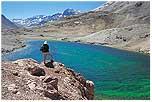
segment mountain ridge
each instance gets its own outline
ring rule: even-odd
[[[42,26],[46,23],[50,21],[51,22],[52,21],[59,20],[65,17],[79,14],[82,13],[80,11],[69,8],[65,10],[64,9],[63,13],[54,13],[56,14],[45,16],[47,15],[38,15],[24,19],[12,19],[12,23],[13,22],[18,25],[21,26],[26,27],[41,26]]]

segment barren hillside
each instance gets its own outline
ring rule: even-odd
[[[148,53],[149,52],[150,24],[150,2],[147,1],[143,2],[140,1],[136,2],[130,2],[126,1],[122,2],[118,1],[117,2],[113,1],[114,2],[108,2],[102,7],[92,11],[69,17],[67,17],[60,21],[53,22],[49,22],[45,25],[46,26],[34,28],[32,32],[44,34],[38,37],[45,38],[50,38],[65,40],[75,41],[79,42],[94,43],[106,44],[108,46],[135,51],[144,52]]]
[[[23,41],[20,36],[21,34],[21,32],[20,32],[18,27],[7,18],[3,15],[1,15],[2,24],[2,28],[1,31],[2,29],[1,35],[2,33],[2,54],[7,53],[11,51],[13,51],[18,48],[24,47],[25,46],[22,41]]]

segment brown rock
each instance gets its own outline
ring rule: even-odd
[[[74,76],[76,76],[74,70],[73,70],[69,68],[66,69],[70,72],[72,72],[70,73]]]
[[[58,83],[58,79],[56,77],[56,79],[49,82],[57,91],[58,89],[58,85],[57,87]]]
[[[76,78],[82,85],[86,86],[86,79],[82,76],[79,74],[78,75],[77,73]]]
[[[61,100],[59,99],[68,100],[79,100],[92,99],[91,89],[89,89],[91,85],[87,84],[87,88],[85,85],[85,78],[81,75],[74,72],[74,70],[68,70],[64,65],[64,67],[57,62],[57,67],[55,68],[48,68],[41,64],[39,64],[31,59],[21,59],[23,60],[19,60],[16,62],[2,62],[2,69],[3,67],[2,74],[2,99],[8,99],[13,100],[11,99],[21,100],[26,99],[39,100],[50,99],[57,100],[55,99]],[[15,72],[19,73],[20,78],[13,75],[17,75]],[[56,70],[60,71],[57,75]],[[39,76],[40,77],[35,77],[31,75]],[[12,74],[13,70],[15,74]],[[45,74],[43,72],[44,70]],[[29,72],[30,74],[27,73]],[[10,95],[11,92],[11,97]]]
[[[52,84],[48,83],[43,83],[43,89],[44,87],[43,93],[44,91],[44,96],[52,99],[56,99],[54,100],[58,99],[59,95],[57,90],[56,90]]]
[[[86,83],[86,88],[85,92],[86,90],[86,95],[87,99],[88,99],[92,100],[94,97],[94,83],[91,81],[87,80]]]

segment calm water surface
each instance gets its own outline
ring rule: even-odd
[[[53,58],[57,61],[64,63],[67,67],[69,67],[82,74],[87,79],[94,81],[95,85],[95,99],[149,99],[150,97],[150,56],[132,52],[120,50],[112,48],[94,45],[80,44],[78,43],[66,42],[50,41],[49,43],[51,51],[53,54]],[[42,56],[40,51],[40,47],[43,43],[42,39],[38,41],[29,41],[27,42],[28,46],[27,47],[17,51],[10,54],[4,55],[2,56],[2,60],[14,60],[22,58],[32,58],[40,62],[42,61]]]

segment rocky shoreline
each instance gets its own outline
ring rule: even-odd
[[[60,41],[72,42],[86,44],[94,45],[105,46],[118,49],[123,50],[135,52],[140,53],[147,55],[150,55],[150,51],[148,50],[144,50],[144,51],[139,49],[137,50],[130,50],[132,49],[121,47],[123,48],[115,46],[114,46],[107,43],[103,43],[93,42],[85,42],[80,40],[76,40],[72,41],[73,40],[67,39],[65,41],[65,38],[55,39],[52,38],[51,40]],[[17,46],[11,46],[12,49],[8,49],[7,47],[5,48],[2,47],[2,52],[1,50],[2,54],[2,55],[10,53],[22,48],[26,47],[27,45],[26,46],[25,41],[29,38],[26,38],[26,40],[25,38],[23,42],[22,40],[20,44],[16,43]],[[49,40],[49,37],[48,39],[40,38],[31,38],[31,40]]]
[[[109,47],[121,50],[129,51],[143,54],[148,55],[150,55],[150,51],[149,50],[145,50],[143,51],[139,49],[140,50],[130,50],[129,48],[125,48],[115,47],[107,43],[103,43],[89,42],[83,42],[79,40],[75,41],[69,41],[71,40],[67,41],[68,42],[73,42],[85,44],[96,45]]]
[[[18,49],[22,48],[26,46],[25,43],[24,37],[23,39],[20,35],[23,33],[17,30],[11,29],[12,30],[7,29],[9,30],[3,30],[3,28],[1,34],[2,32],[2,40],[1,38],[2,42],[2,46],[1,51],[2,55],[5,54],[9,53]]]
[[[19,49],[26,47],[26,45],[24,44],[20,44],[22,45],[18,45],[17,47],[15,46],[16,47],[12,47],[12,49],[3,48],[1,49],[2,55],[7,54],[11,52],[13,52]]]
[[[36,61],[32,59],[18,59],[20,60],[9,62],[2,62],[2,81],[1,86],[2,84],[2,99],[25,100],[31,100],[31,99],[35,100],[40,99],[47,100],[51,99],[52,100],[85,100],[89,99],[90,100],[94,99],[94,83],[91,81],[87,80],[79,73],[77,73],[73,70],[64,66],[64,64],[56,62],[53,63],[54,68],[52,67],[47,67],[42,63],[40,64]]]

